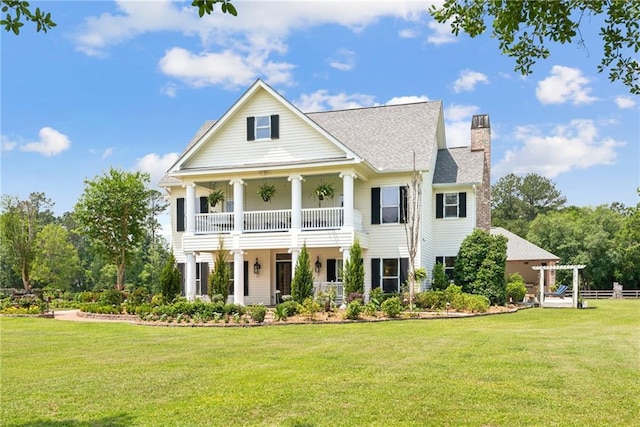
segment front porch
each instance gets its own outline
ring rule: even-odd
[[[250,211],[242,212],[242,221],[236,224],[234,212],[212,213],[203,213],[195,214],[195,227],[194,234],[210,234],[229,233],[233,231],[249,233],[258,233],[284,231],[292,230],[292,209],[286,209],[276,210]],[[321,208],[301,209],[301,217],[299,229],[304,231],[340,229],[345,226],[344,207],[330,207],[328,208]],[[357,231],[362,231],[362,216],[359,211],[353,210],[353,228]]]

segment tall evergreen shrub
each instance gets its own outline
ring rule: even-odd
[[[344,295],[347,296],[353,293],[357,293],[364,294],[364,268],[362,258],[362,251],[358,240],[356,239],[350,248],[349,257],[344,266],[343,277]]]
[[[306,246],[306,242],[305,242],[297,258],[294,275],[291,285],[291,296],[293,300],[301,304],[306,298],[313,297],[313,273],[308,252]]]
[[[181,278],[180,272],[177,266],[173,252],[171,252],[168,259],[161,272],[160,281],[160,290],[166,300],[171,301],[180,294],[181,290],[180,288]]]
[[[432,290],[445,290],[449,284],[449,280],[446,274],[445,268],[442,263],[439,262],[434,265],[433,269]]]
[[[227,256],[222,239],[220,239],[219,248],[216,257],[213,271],[209,279],[209,297],[213,300],[214,295],[222,295],[222,301],[226,302],[229,296],[230,276],[230,269],[227,260]]]

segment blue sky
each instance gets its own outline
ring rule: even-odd
[[[526,79],[513,71],[514,60],[499,54],[498,42],[487,35],[474,39],[451,36],[447,26],[436,24],[426,12],[430,2],[346,1],[248,2],[237,0],[238,18],[218,13],[200,20],[190,2],[63,1],[30,2],[51,12],[58,26],[45,35],[26,25],[18,38],[1,31],[1,139],[2,193],[26,198],[30,192],[42,191],[55,202],[56,214],[72,210],[84,187],[83,181],[104,173],[110,166],[149,172],[156,183],[205,120],[218,119],[257,78],[261,78],[305,112],[376,105],[405,101],[440,100],[444,102],[447,139],[452,146],[468,142],[471,115],[487,113],[491,119],[493,182],[508,173],[537,172],[552,179],[571,204],[579,206],[606,204],[616,201],[629,205],[639,202],[635,189],[640,185],[640,98],[596,71],[602,48],[595,19],[582,29],[586,48],[575,45],[553,46],[551,58],[538,63]]]

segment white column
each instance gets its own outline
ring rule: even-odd
[[[238,233],[242,233],[244,226],[243,214],[244,206],[244,194],[243,189],[244,181],[241,179],[234,179],[229,182],[233,185],[233,189],[234,215],[234,231]]]
[[[578,276],[579,272],[577,267],[574,267],[573,270],[573,282],[572,280],[573,286],[573,308],[577,308],[578,298]]]
[[[544,286],[545,282],[544,278],[545,274],[545,271],[543,267],[539,270],[539,301],[540,307],[543,307],[544,297]]]
[[[186,186],[186,198],[185,202],[186,218],[186,233],[194,234],[195,230],[196,194],[195,188],[195,184],[190,184]]]
[[[240,250],[233,251],[234,267],[234,303],[237,304],[244,305],[244,261],[243,252]]]
[[[343,248],[342,251],[343,264],[343,268],[345,267],[350,257],[350,248]],[[344,272],[343,273],[344,275]]]
[[[196,291],[196,265],[195,254],[192,252],[186,252],[185,279],[185,295],[188,300],[192,301],[195,299]]]
[[[299,253],[299,248],[292,248],[291,250],[290,248],[292,267],[292,278],[295,273],[296,266],[297,264],[297,260]]]
[[[354,178],[357,176],[351,172],[341,173],[340,176],[343,181],[343,200],[344,222],[343,227],[347,229],[353,229],[354,223]]]
[[[288,177],[288,179],[291,183],[291,228],[294,230],[300,230],[301,226],[302,195],[302,182],[303,178],[299,175],[293,175]]]

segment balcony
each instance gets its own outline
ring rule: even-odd
[[[247,233],[260,233],[289,231],[291,227],[291,209],[283,210],[251,211],[243,212],[243,223],[242,232]],[[344,226],[344,208],[317,208],[301,210],[301,227],[302,231],[323,230],[332,230],[339,229]],[[233,212],[215,213],[196,214],[195,223],[195,234],[208,234],[229,233],[235,229]],[[359,211],[354,211],[354,228],[362,231],[362,217]]]

